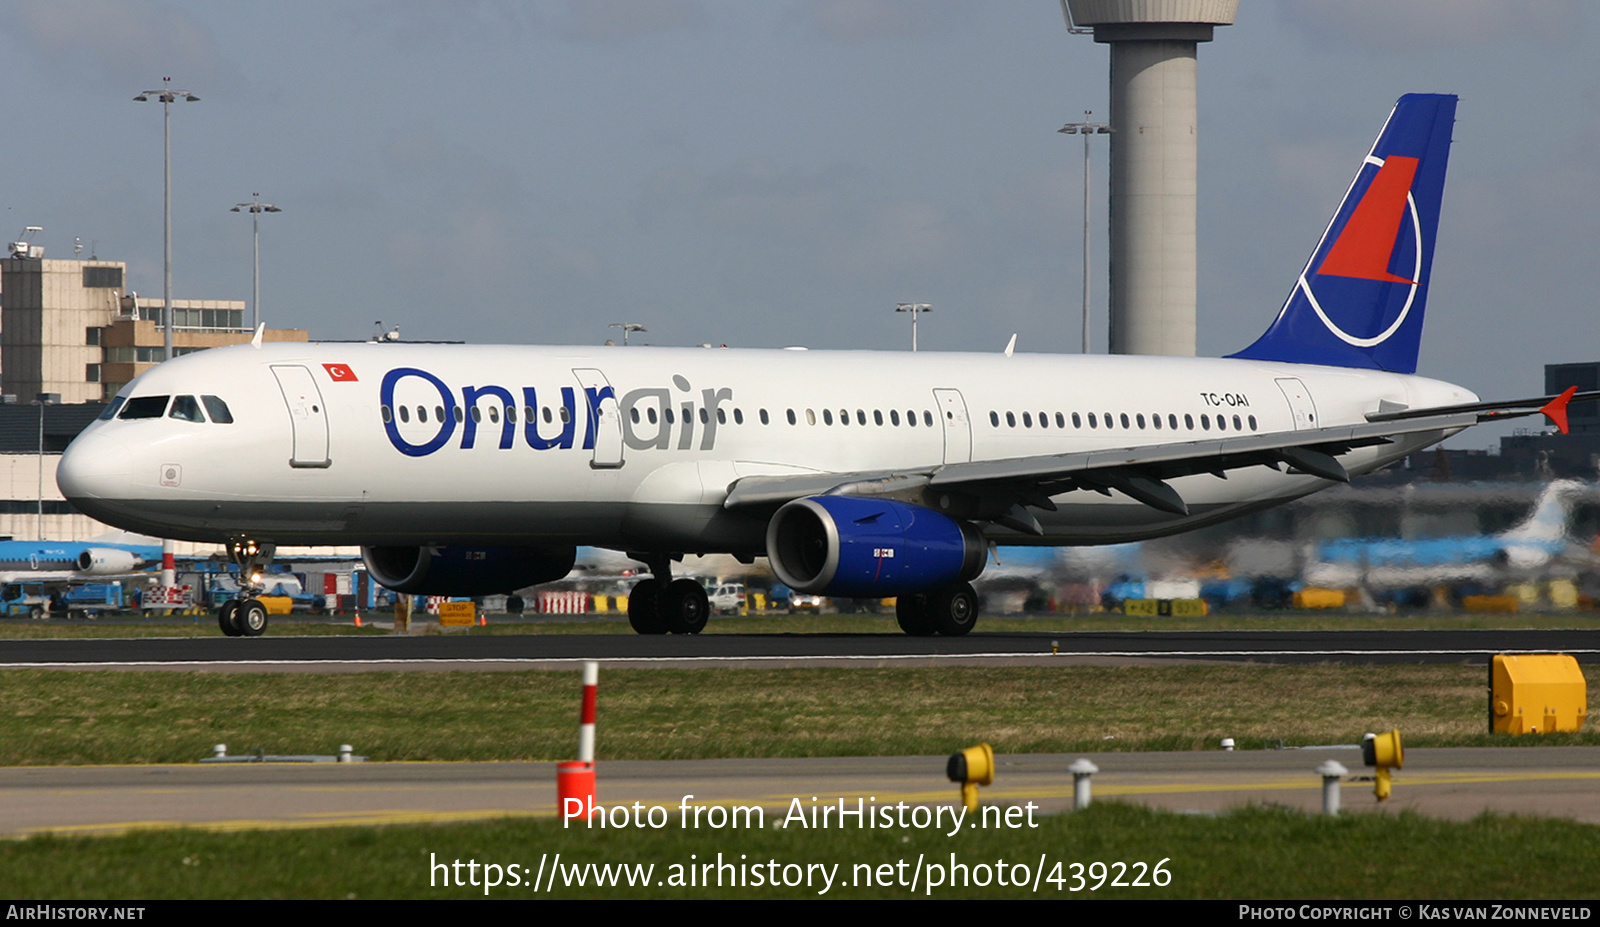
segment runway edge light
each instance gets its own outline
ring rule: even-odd
[[[978,808],[978,786],[992,784],[995,770],[994,753],[990,744],[984,743],[963,750],[952,755],[947,762],[947,775],[950,781],[960,784],[963,804],[967,812],[975,812]]]
[[[1575,658],[1566,654],[1495,654],[1491,660],[1489,670],[1489,732],[1517,735],[1534,733],[1575,732],[1581,730],[1586,716],[1586,681]]]
[[[1391,790],[1391,770],[1403,768],[1403,750],[1400,732],[1396,728],[1382,734],[1366,734],[1362,744],[1362,751],[1364,764],[1376,768],[1374,793],[1379,802],[1385,801],[1389,798]]]

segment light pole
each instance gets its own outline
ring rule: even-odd
[[[37,535],[40,541],[44,540],[43,521],[44,417],[44,408],[48,405],[60,404],[61,394],[40,392],[32,404],[39,407],[38,481]]]
[[[164,119],[164,306],[163,315],[164,347],[163,360],[170,360],[173,354],[172,316],[173,312],[172,287],[171,175],[170,104],[180,99],[190,102],[198,102],[200,98],[187,91],[171,89],[171,77],[164,77],[162,90],[146,90],[132,99],[141,102],[157,99],[162,103]]]
[[[630,333],[637,332],[643,333],[648,331],[642,324],[636,323],[611,323],[608,327],[622,329],[624,340],[622,345],[627,346]]]
[[[1081,134],[1083,138],[1083,240],[1082,353],[1090,354],[1090,230],[1089,226],[1090,204],[1090,161],[1089,136],[1096,134],[1109,134],[1112,130],[1110,124],[1087,122],[1069,123],[1057,132],[1067,134]],[[1092,115],[1092,110],[1084,110],[1085,117]]]
[[[259,193],[252,193],[252,202],[240,203],[229,210],[235,212],[247,211],[252,214],[253,242],[253,275],[252,320],[251,330],[255,331],[260,325],[259,300],[259,215],[264,212],[271,213],[283,211],[273,204],[259,202]]]
[[[918,351],[917,336],[917,322],[919,314],[932,312],[931,304],[923,303],[899,303],[896,307],[896,312],[909,312],[911,315],[913,332],[912,347],[913,352]]]

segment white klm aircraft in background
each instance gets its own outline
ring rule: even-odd
[[[401,592],[447,595],[494,594],[566,576],[578,544],[621,550],[649,565],[653,576],[632,588],[629,619],[639,633],[696,633],[707,621],[707,593],[694,581],[671,578],[673,559],[695,552],[769,557],[776,575],[796,591],[848,596],[898,596],[899,623],[909,634],[966,634],[977,617],[971,580],[984,569],[989,543],[1062,545],[1111,543],[1168,535],[1280,503],[1383,465],[1489,417],[1564,411],[1566,398],[1483,404],[1467,389],[1414,375],[1456,98],[1408,95],[1398,103],[1272,327],[1250,347],[1228,359],[1153,357],[377,344],[255,344],[185,355],[139,376],[66,451],[57,475],[64,496],[83,512],[117,526],[170,538],[227,543],[249,575],[281,545],[360,544],[375,580]],[[248,591],[219,610],[227,634],[261,634],[266,611]]]

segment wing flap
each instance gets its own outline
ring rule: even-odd
[[[1253,466],[1289,467],[1330,480],[1349,480],[1335,457],[1354,448],[1389,443],[1393,436],[1465,428],[1480,421],[1477,411],[1456,409],[1443,414],[1414,414],[1403,420],[1177,442],[1084,452],[950,464],[901,470],[746,477],[735,482],[724,502],[724,508],[771,506],[812,495],[843,494],[882,496],[912,496],[929,489],[988,489],[1007,500],[1005,509],[1018,502],[1032,506],[1039,498],[1077,489],[1101,491],[1117,490],[1157,509],[1185,515],[1186,504],[1166,480],[1209,472],[1225,478],[1226,471]]]

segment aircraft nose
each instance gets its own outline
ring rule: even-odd
[[[113,437],[98,433],[91,432],[81,435],[70,444],[58,464],[56,478],[59,488],[66,499],[94,499],[117,498],[125,495],[131,486],[132,472],[131,467],[132,455],[125,444]]]

